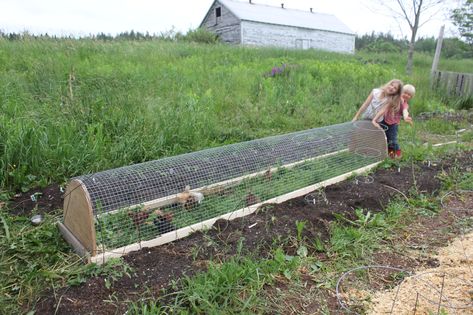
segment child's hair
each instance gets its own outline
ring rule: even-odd
[[[391,113],[395,113],[399,112],[401,103],[401,94],[403,90],[403,83],[401,80],[397,79],[393,79],[380,88],[382,92],[381,93],[381,98],[386,98],[386,103],[388,107],[388,109]],[[387,94],[386,92],[387,88],[393,83],[397,83],[398,85],[398,90],[393,94]]]
[[[405,92],[409,94],[413,97],[414,96],[416,91],[414,86],[410,84],[407,84],[403,86],[402,90],[403,94]]]

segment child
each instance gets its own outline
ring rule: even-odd
[[[383,106],[389,105],[395,103],[399,104],[402,87],[402,81],[395,79],[393,79],[383,86],[382,87],[373,89],[372,91],[365,101],[361,106],[355,115],[352,121],[356,121],[362,113],[362,118],[371,120]],[[381,115],[378,119],[379,123],[384,119]]]
[[[407,102],[415,95],[415,86],[408,84],[403,87],[401,97],[401,103],[393,103],[384,107],[373,117],[372,122],[375,126],[381,128],[381,124],[385,130],[388,146],[388,153],[391,158],[401,158],[402,154],[399,145],[397,141],[398,127],[402,116],[405,121],[412,125],[412,119],[409,115],[408,108],[409,107]],[[379,125],[378,121],[384,114],[384,118]]]

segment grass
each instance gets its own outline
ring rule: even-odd
[[[404,62],[398,54],[366,55],[349,55],[310,51],[241,48],[222,45],[201,45],[155,41],[144,42],[77,40],[40,40],[27,39],[20,41],[1,40],[3,70],[0,74],[1,113],[0,118],[0,189],[19,191],[54,181],[60,183],[73,176],[236,142],[348,121],[373,87],[379,86],[395,76],[416,85],[418,92],[411,105],[414,114],[426,110],[446,109],[441,96],[433,95],[429,89],[428,72],[431,56],[416,54],[414,76],[410,78],[403,75]],[[271,78],[265,75],[274,67],[284,63],[288,65],[286,73]],[[464,64],[464,60],[455,60],[451,64]]]
[[[0,283],[0,306],[3,312],[10,314],[17,314],[20,307],[24,310],[28,310],[33,306],[39,291],[46,287],[54,288],[63,286],[69,272],[81,263],[78,257],[70,252],[69,247],[60,236],[55,224],[57,217],[46,215],[45,221],[42,225],[35,227],[30,224],[29,218],[10,216],[4,209],[0,209],[0,216],[2,224],[0,231]]]
[[[0,197],[0,202],[7,201],[14,193],[53,182],[61,183],[74,176],[241,141],[348,121],[372,89],[395,77],[416,85],[417,93],[410,106],[414,115],[424,111],[451,111],[453,103],[429,89],[429,74],[432,56],[415,54],[413,77],[404,76],[405,57],[398,54],[367,54],[345,55],[313,51],[296,51],[232,47],[221,45],[200,45],[154,41],[142,42],[53,39],[10,41],[1,39],[0,44]],[[217,310],[219,304],[224,303],[233,311],[259,312],[268,303],[277,309],[280,305],[272,304],[258,289],[280,277],[296,285],[302,266],[312,271],[322,286],[330,286],[334,275],[345,268],[355,265],[378,244],[365,241],[373,235],[385,236],[389,229],[402,221],[405,206],[395,203],[383,217],[388,227],[384,229],[371,225],[373,217],[364,212],[360,213],[358,225],[339,221],[331,227],[332,240],[326,244],[319,240],[305,246],[348,258],[335,265],[323,265],[310,257],[292,257],[276,251],[269,260],[259,261],[241,257],[235,261],[214,263],[209,273],[186,279],[180,287],[174,304],[184,313],[188,307],[198,310]],[[40,292],[83,282],[87,277],[100,276],[112,280],[134,272],[121,262],[102,267],[81,267],[79,259],[63,241],[55,226],[59,215],[46,215],[46,221],[41,226],[31,226],[28,217],[11,215],[8,205],[0,204],[0,310],[9,314],[25,313],[33,308]],[[419,146],[417,132],[431,129],[437,133],[450,135],[465,124],[453,125],[441,122],[417,123],[415,129],[407,126],[401,128],[401,142],[405,145],[407,158],[422,159],[433,154],[432,148]],[[456,71],[467,68],[472,60],[441,60],[440,69]],[[132,306],[131,310],[137,314],[154,313],[163,310],[159,303]],[[452,181],[451,187],[471,190],[471,173]],[[265,76],[274,66],[291,65],[283,75],[272,77]],[[471,130],[461,135],[463,141],[471,141]],[[285,183],[274,187],[280,194]],[[241,279],[235,279],[233,273],[239,274]]]
[[[132,304],[129,310],[131,314],[142,314],[149,311],[158,314],[169,312],[183,314],[217,314],[224,310],[226,314],[259,314],[264,313],[266,307],[262,293],[265,286],[271,285],[277,277],[282,276],[293,281],[297,274],[297,270],[301,264],[301,257],[285,255],[281,249],[275,249],[271,258],[262,260],[255,260],[248,257],[238,256],[222,263],[216,262],[211,263],[207,271],[192,277],[186,277],[176,283],[171,305],[167,306],[159,305],[159,303],[153,302],[146,304]]]

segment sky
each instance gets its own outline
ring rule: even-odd
[[[157,34],[165,34],[172,30],[184,33],[199,26],[214,0],[55,0],[0,0],[0,31],[7,33],[14,32],[28,32],[32,34],[45,34],[63,36],[84,36],[101,33],[113,35],[132,30],[144,33]],[[358,35],[374,32],[390,33],[397,38],[403,38],[411,35],[406,20],[394,20],[392,12],[386,12],[386,7],[378,5],[383,0],[251,0],[255,4],[271,5],[280,7],[282,2],[286,8],[305,10],[312,8],[317,12],[335,15],[339,19]],[[456,29],[447,19],[449,9],[455,8],[462,0],[446,0],[448,8],[445,12],[439,12],[424,25],[419,28],[418,37],[438,37],[440,26],[445,25],[445,37],[451,37],[458,36]],[[384,2],[395,3],[395,0],[384,0]]]

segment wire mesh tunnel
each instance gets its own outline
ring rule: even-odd
[[[64,221],[60,225],[61,232],[77,251],[93,257],[102,255],[117,256],[144,246],[154,246],[183,237],[196,229],[208,227],[218,218],[230,219],[251,213],[260,204],[266,202],[280,202],[288,199],[280,196],[299,196],[315,188],[317,184],[344,174],[348,176],[354,171],[373,165],[387,157],[386,140],[383,130],[375,128],[369,121],[359,121],[308,130],[219,147],[86,175],[71,179],[66,190],[64,202]]]

